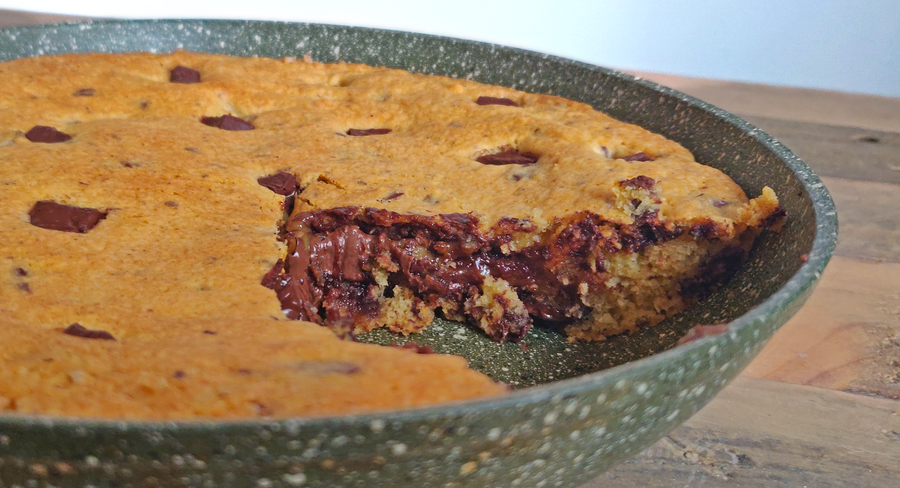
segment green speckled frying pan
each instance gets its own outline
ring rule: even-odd
[[[214,422],[121,422],[0,415],[0,486],[230,486],[289,487],[386,486],[528,487],[573,486],[597,475],[644,448],[695,413],[751,360],[771,334],[804,304],[834,250],[838,224],[832,199],[818,177],[788,149],[745,121],[684,94],[610,70],[550,56],[486,44],[408,33],[320,25],[227,21],[127,21],[25,27],[0,31],[0,60],[57,53],[190,50],[248,56],[310,56],[322,62],[349,61],[466,78],[532,92],[551,93],[587,103],[624,121],[635,123],[682,143],[702,162],[721,169],[753,196],[766,184],[774,188],[789,216],[782,233],[763,233],[749,261],[731,281],[698,306],[655,327],[602,343],[569,343],[555,331],[536,329],[526,338],[527,346],[493,343],[464,325],[442,320],[414,339],[440,351],[463,355],[478,369],[517,389],[503,398],[385,413],[324,418]],[[728,332],[675,347],[677,339],[694,325],[729,322]],[[363,338],[373,342],[395,342],[388,333],[373,333]]]

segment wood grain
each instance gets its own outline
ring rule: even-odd
[[[693,78],[652,73],[627,71],[632,74],[684,92],[742,116],[755,116],[819,124],[833,125],[889,132],[900,132],[900,98],[885,97],[808,89]]]
[[[818,175],[873,182],[900,184],[900,133],[868,130],[851,127],[788,121],[767,117],[745,116],[746,120],[759,127],[782,142],[812,167]]]
[[[776,335],[744,372],[746,376],[835,389],[865,390],[893,398],[900,398],[900,384],[883,380],[898,370],[897,366],[892,366],[890,360],[884,361],[882,348],[884,341],[900,333],[900,263],[874,263],[836,256],[825,271],[815,292],[807,303]]]
[[[848,179],[822,177],[823,181],[831,193],[837,208],[840,229],[838,242],[837,255],[866,260],[900,262],[900,185],[850,180]]]
[[[798,487],[837,488],[897,486],[900,463],[900,416],[896,415],[900,402],[816,388],[740,377],[694,417],[651,448],[580,488],[614,487],[618,488],[689,487],[719,488],[748,487]]]

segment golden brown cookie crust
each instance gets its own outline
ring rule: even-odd
[[[619,182],[640,177],[653,179],[659,222],[673,226],[715,225],[717,240],[733,240],[774,213],[778,202],[771,190],[752,202],[726,174],[698,163],[682,146],[635,126],[619,122],[580,103],[462,80],[364,66],[175,52],[171,54],[91,54],[30,58],[0,64],[0,184],[4,185],[0,229],[0,324],[6,337],[0,344],[0,410],[100,417],[163,418],[313,415],[411,406],[501,393],[505,388],[466,368],[463,360],[437,355],[421,355],[340,341],[315,325],[286,321],[278,300],[259,281],[288,250],[277,238],[285,198],[256,183],[260,177],[286,171],[296,176],[299,187],[294,213],[341,207],[377,208],[412,215],[472,214],[486,234],[504,218],[527,219],[542,233],[576,212],[588,212],[611,224],[634,225],[637,212]],[[39,200],[104,211],[106,217],[85,233],[53,231],[32,225],[29,212]],[[534,164],[490,165],[476,159],[505,149],[538,156]],[[24,135],[34,126],[51,126],[73,138],[50,144],[30,142]],[[200,122],[202,118],[230,115],[251,123],[254,130],[226,131]],[[66,336],[58,330],[75,323],[112,334],[114,342]],[[200,72],[201,83],[170,83],[171,70],[180,65]],[[312,361],[353,364],[337,372],[296,365]],[[378,382],[389,365],[419,373]],[[475,103],[480,96],[511,100],[516,106]],[[351,130],[390,129],[388,134],[348,135]],[[297,381],[310,383],[303,391],[284,389]],[[244,369],[263,372],[255,376],[236,373]]]

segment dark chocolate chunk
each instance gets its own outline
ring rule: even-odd
[[[625,161],[636,162],[652,161],[654,158],[643,152],[639,152],[634,154],[622,157]]]
[[[476,161],[489,165],[506,165],[511,164],[528,165],[536,163],[539,157],[538,155],[531,153],[521,153],[515,150],[508,150],[500,152],[486,155],[477,158]]]
[[[783,222],[784,217],[786,217],[787,213],[785,209],[779,204],[772,213],[761,222],[762,227],[771,228],[778,230]]]
[[[402,345],[394,344],[389,347],[400,349],[409,350],[418,354],[434,354],[437,352],[430,346],[425,345],[421,345],[411,342]]]
[[[229,131],[240,131],[253,130],[255,127],[247,121],[231,115],[226,115],[218,117],[202,117],[201,122],[206,125]]]
[[[376,128],[374,129],[350,129],[347,131],[347,135],[354,136],[359,136],[382,135],[387,134],[393,131],[388,128]]]
[[[280,172],[275,174],[258,178],[258,184],[267,188],[277,194],[287,196],[293,194],[297,190],[298,186],[294,175],[288,173]]]
[[[101,330],[91,330],[84,327],[77,323],[74,323],[63,330],[63,333],[69,335],[76,337],[88,339],[111,340],[116,340],[111,333]]]
[[[74,92],[72,96],[83,97],[87,97],[94,96],[96,91],[92,88],[86,88],[84,89],[80,89]]]
[[[16,276],[23,277],[28,276],[28,274],[26,270],[20,267],[17,268],[16,267],[14,271],[16,275]]]
[[[512,100],[507,98],[501,98],[481,96],[475,101],[479,105],[500,105],[518,107],[518,104]]]
[[[44,126],[35,126],[26,133],[25,136],[29,141],[37,143],[56,143],[65,142],[71,140],[73,137],[52,127]]]
[[[176,66],[170,73],[170,82],[175,83],[189,84],[200,83],[201,81],[200,73],[193,69],[182,66]]]
[[[692,225],[689,231],[689,234],[694,237],[700,239],[707,239],[715,237],[719,234],[719,226],[714,222],[710,220],[706,220]]]
[[[29,212],[30,223],[35,226],[51,230],[57,230],[66,232],[85,233],[92,229],[102,220],[106,218],[107,213],[94,209],[77,207],[61,204],[51,201],[38,201]]]
[[[619,181],[620,185],[625,188],[640,189],[650,190],[655,184],[655,180],[651,178],[644,175],[640,175],[633,178]]]
[[[176,370],[172,376],[172,377],[176,379],[180,379],[185,377],[188,375],[182,370]]]
[[[402,192],[392,192],[392,193],[385,197],[379,200],[382,202],[391,201],[396,199],[404,195],[404,193]]]

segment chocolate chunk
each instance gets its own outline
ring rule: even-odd
[[[779,230],[784,218],[787,214],[786,210],[779,204],[774,211],[765,219],[761,223],[762,227],[771,228],[775,230]]]
[[[654,158],[643,152],[639,152],[634,154],[622,157],[625,161],[636,162],[652,161]]]
[[[96,209],[76,207],[49,201],[38,201],[29,212],[30,223],[35,226],[51,230],[57,230],[66,232],[85,233],[93,228],[102,220],[106,218],[107,214]]]
[[[719,235],[719,226],[714,222],[710,220],[706,220],[692,225],[689,231],[689,234],[694,237],[700,239],[708,239]]]
[[[185,377],[188,375],[182,370],[176,370],[172,376],[172,377],[176,379],[180,379]]]
[[[359,136],[382,135],[387,134],[393,131],[388,128],[376,128],[374,129],[350,129],[347,131],[347,135],[354,136]]]
[[[361,371],[360,367],[352,363],[342,361],[328,360],[322,360],[318,361],[308,361],[300,362],[296,367],[297,370],[310,373],[315,375],[336,374],[340,374],[349,375],[357,373]]]
[[[217,332],[210,330],[205,330],[204,329],[203,334],[208,335],[217,335]]]
[[[475,101],[479,105],[500,105],[518,107],[518,104],[512,100],[507,98],[500,98],[481,96]]]
[[[179,207],[179,204],[177,202],[169,200],[170,201],[165,201],[164,204],[169,207],[175,208]]]
[[[19,283],[17,286],[19,289],[27,293],[32,293],[32,292],[28,283]]]
[[[409,350],[418,354],[434,354],[437,352],[430,346],[425,345],[421,345],[411,342],[402,345],[394,344],[389,347],[400,349]]]
[[[74,92],[72,96],[81,97],[87,97],[94,96],[96,91],[92,88],[84,88],[86,89],[81,89]]]
[[[402,192],[392,192],[392,193],[385,197],[379,200],[382,202],[391,201],[396,199],[404,195],[404,193]]]
[[[486,155],[477,158],[476,161],[489,165],[506,165],[511,164],[528,165],[536,163],[539,157],[538,155],[531,153],[521,153],[515,150],[508,150],[500,152]]]
[[[56,143],[65,142],[71,140],[73,137],[52,127],[44,126],[35,126],[26,133],[25,136],[29,141],[37,143]]]
[[[201,81],[200,73],[193,69],[182,66],[178,66],[170,71],[170,82],[175,83],[189,84],[200,83]]]
[[[293,194],[297,190],[298,186],[294,175],[288,173],[280,172],[275,174],[258,178],[258,184],[267,188],[277,194],[287,196]]]
[[[206,125],[229,131],[240,131],[253,130],[255,127],[247,121],[231,115],[226,115],[218,117],[202,117],[201,122]]]
[[[88,339],[111,340],[116,340],[111,333],[101,330],[91,330],[84,327],[77,323],[74,323],[63,330],[63,333],[69,335],[76,337]]]
[[[644,175],[640,175],[633,178],[619,181],[619,185],[625,188],[650,190],[655,184],[655,180],[651,178]]]
[[[26,270],[20,267],[16,267],[14,271],[16,275],[16,276],[23,277],[29,276]]]

